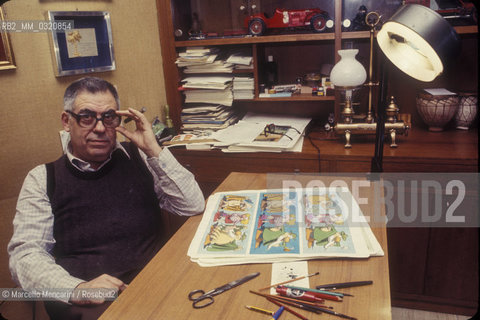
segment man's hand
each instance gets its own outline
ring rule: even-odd
[[[90,281],[81,283],[74,289],[70,302],[77,305],[100,304],[105,303],[105,298],[101,295],[95,295],[95,291],[90,289],[111,289],[115,290],[119,293],[128,287],[127,285],[117,278],[114,277],[107,274],[104,274]],[[107,290],[102,291],[106,292]]]
[[[152,129],[151,124],[146,118],[144,114],[132,108],[127,109],[129,110],[120,110],[116,113],[121,116],[126,116],[130,118],[135,121],[136,126],[136,130],[132,132],[127,130],[125,127],[121,126],[117,127],[115,131],[119,132],[129,139],[140,149],[149,157],[157,157],[162,149],[158,144],[155,136]]]

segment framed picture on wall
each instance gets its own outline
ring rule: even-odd
[[[4,14],[2,7],[0,7],[0,23],[2,26],[0,29],[0,70],[7,70],[16,68],[12,49],[10,43],[9,34],[5,31],[8,30],[8,25],[3,26],[5,19]]]
[[[104,11],[74,11],[70,12],[62,11],[48,11],[48,17],[52,27],[51,34],[52,53],[54,61],[54,70],[56,76],[65,76],[86,73],[111,71],[116,69],[115,62],[112,38],[112,33],[109,13]],[[61,28],[53,28],[58,25]]]

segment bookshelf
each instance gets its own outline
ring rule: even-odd
[[[336,52],[349,42],[360,50],[358,58],[368,70],[369,42],[369,31],[343,32],[338,23],[330,32],[316,34],[303,32],[276,34],[254,37],[232,37],[197,40],[176,39],[173,32],[178,28],[188,29],[188,23],[179,23],[179,18],[189,14],[201,1],[157,0],[158,17],[167,100],[171,108],[171,115],[177,128],[181,125],[179,120],[184,98],[177,90],[181,75],[175,63],[178,51],[191,46],[246,47],[251,49],[254,63],[253,70],[247,72],[255,78],[255,99],[234,102],[234,106],[242,110],[266,113],[301,114],[311,116],[315,121],[300,153],[270,154],[266,153],[228,154],[216,150],[202,151],[171,149],[178,160],[195,174],[207,197],[231,171],[246,172],[368,172],[374,149],[373,136],[354,136],[353,149],[345,149],[340,137],[326,138],[321,128],[330,112],[338,113],[340,106],[335,96],[322,96],[300,95],[287,98],[259,98],[259,86],[262,80],[263,64],[268,54],[273,54],[280,63],[279,78],[285,83],[326,62],[335,63],[339,59]],[[392,305],[461,314],[473,314],[478,306],[478,230],[474,228],[463,230],[402,229],[388,230],[392,301]],[[396,97],[402,113],[412,114],[412,128],[408,136],[399,136],[399,149],[384,148],[384,169],[388,172],[478,172],[478,128],[463,132],[450,127],[443,133],[430,133],[416,111],[415,97],[418,90],[425,88],[444,87],[453,91],[462,89],[476,92],[478,84],[478,25],[455,26],[462,40],[462,52],[455,66],[449,69],[435,82],[426,84],[412,81],[398,71],[390,72],[389,85],[389,94]],[[231,0],[221,4],[230,4],[230,9],[212,8],[213,16],[208,18],[213,28],[223,24],[229,24],[228,28],[242,26],[239,17],[232,18],[234,8],[251,1]],[[257,5],[266,10],[273,6],[318,6],[318,1],[299,0],[295,2],[279,1],[258,1]],[[330,5],[331,14],[335,21],[341,21],[347,0],[333,0],[322,2]],[[463,239],[465,245],[462,250],[449,245],[443,256],[438,250],[445,246],[445,239]],[[449,292],[459,292],[455,298]],[[219,16],[222,9],[226,16]]]

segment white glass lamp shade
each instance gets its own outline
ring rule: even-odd
[[[339,50],[338,53],[341,58],[339,62],[334,66],[330,74],[330,81],[337,87],[356,87],[362,85],[365,81],[367,76],[366,71],[362,64],[354,58],[358,54],[358,49],[347,49],[345,50]]]

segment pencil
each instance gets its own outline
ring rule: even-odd
[[[246,305],[245,307],[250,310],[256,311],[261,313],[268,314],[274,316],[272,315],[276,312],[272,311],[263,309],[258,307]]]
[[[333,310],[328,310],[333,308],[329,307],[315,306],[314,305],[306,304],[303,302],[298,302],[278,300],[285,304],[289,305],[308,311],[319,314],[324,313],[351,320],[357,320],[356,318],[337,312]],[[267,300],[271,300],[268,297]]]
[[[352,320],[356,320],[356,318],[343,314],[337,312],[332,310],[324,309],[320,307],[318,307],[319,310],[328,314],[334,315],[342,318]]]
[[[307,311],[319,314],[323,312],[318,308],[312,305],[303,303],[304,302],[296,302],[288,300],[284,300],[279,297],[277,298],[270,298],[284,304],[291,306]]]
[[[289,312],[294,315],[300,319],[304,320],[308,320],[309,319],[300,314],[296,312],[284,305],[283,305],[275,300],[271,298],[267,298],[267,300],[275,304],[280,307],[283,306],[286,311]]]
[[[279,283],[265,287],[257,290],[262,291],[268,289],[269,289],[276,286],[285,284],[299,280],[309,277],[311,277],[319,274],[319,272],[318,272],[305,276],[299,277],[292,279]]]

